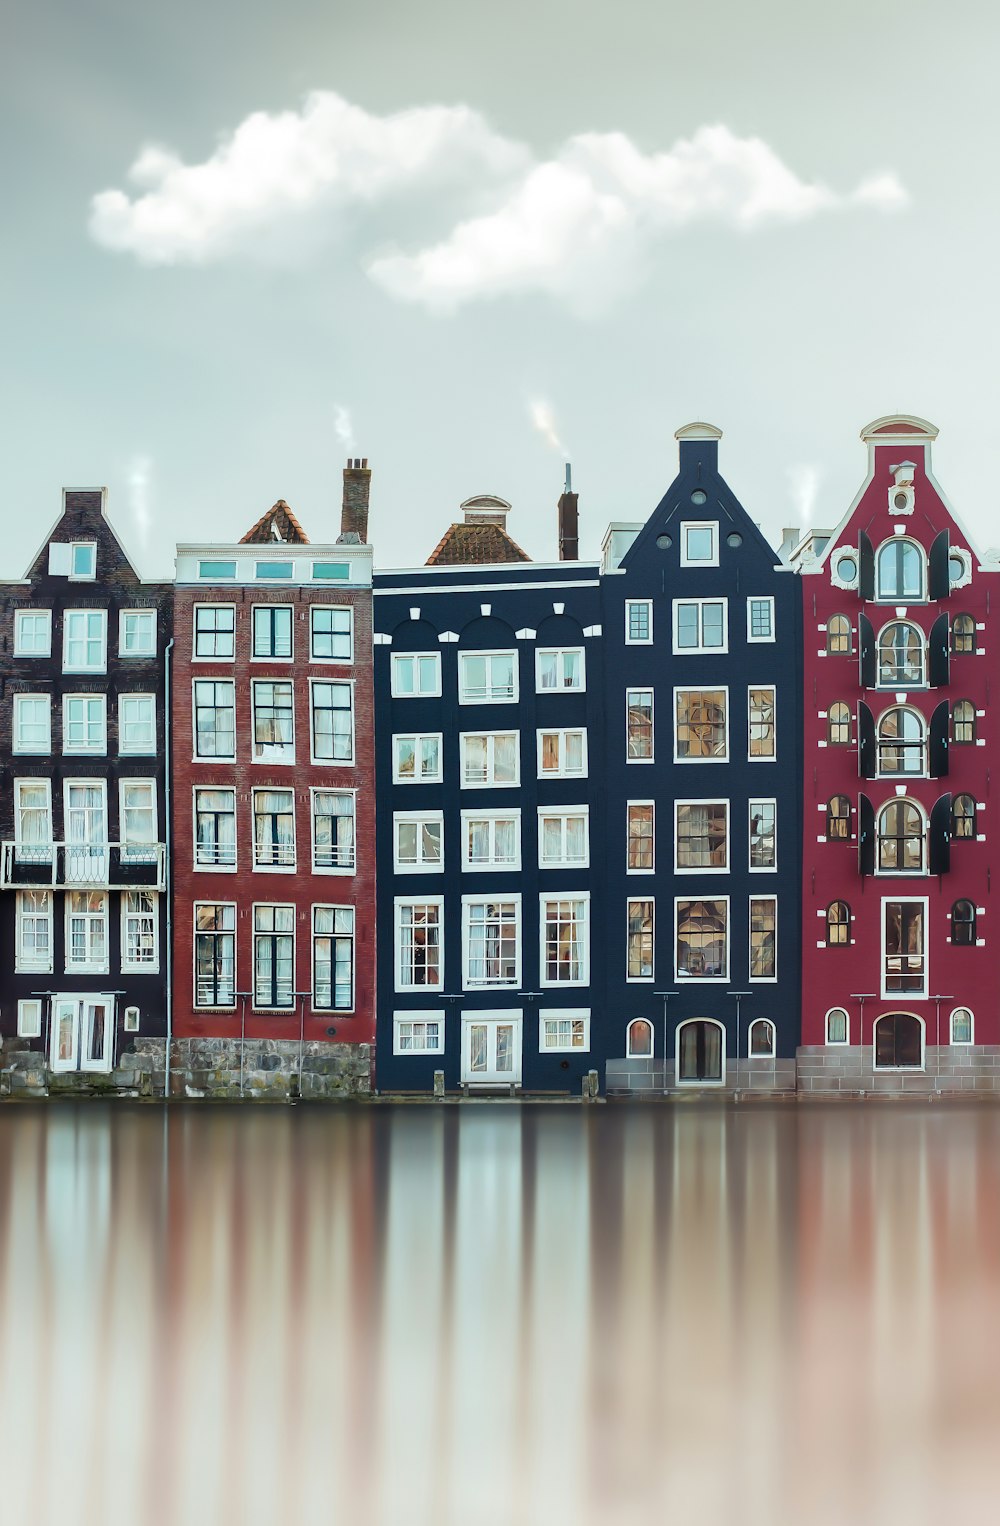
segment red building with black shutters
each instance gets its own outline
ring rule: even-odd
[[[803,859],[803,1000],[797,1086],[804,1092],[927,1092],[1000,1089],[1000,1015],[991,927],[989,837],[993,829],[989,758],[1000,740],[1000,728],[988,705],[991,661],[987,620],[999,564],[982,560],[931,473],[931,447],[938,430],[918,417],[880,417],[861,432],[868,449],[868,475],[855,501],[819,556],[799,555],[804,616],[805,816]]]

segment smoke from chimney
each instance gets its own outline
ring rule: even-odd
[[[343,473],[343,490],[341,532],[337,544],[367,544],[367,538],[371,473],[367,458],[349,458]]]

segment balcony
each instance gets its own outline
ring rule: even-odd
[[[27,844],[4,841],[0,846],[0,889],[43,888],[68,889],[132,889],[165,890],[165,844],[108,843],[98,844],[52,842]]]

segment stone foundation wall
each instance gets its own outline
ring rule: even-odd
[[[741,1058],[727,1063],[725,1083],[721,1086],[676,1085],[674,1059],[667,1060],[667,1096],[730,1096],[737,1092],[743,1095],[794,1095],[796,1088],[796,1061],[790,1058],[780,1059]],[[663,1060],[654,1058],[609,1059],[606,1068],[606,1091],[609,1096],[648,1096],[663,1095]]]
[[[1000,1047],[979,1045],[941,1046],[927,1049],[924,1070],[875,1071],[872,1046],[838,1046],[801,1046],[797,1053],[798,1091],[803,1095],[889,1095],[904,1096],[940,1094],[959,1095],[1000,1095]]]

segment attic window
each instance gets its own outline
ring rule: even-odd
[[[312,579],[317,580],[348,580],[350,576],[350,568],[349,564],[333,562],[313,562],[312,567]]]
[[[199,578],[215,581],[235,580],[236,574],[236,565],[234,561],[224,561],[202,560],[199,564]]]
[[[293,563],[289,561],[258,561],[256,564],[255,575],[258,580],[290,580],[293,576]]]
[[[96,576],[96,542],[72,542],[70,549],[70,567],[69,578],[76,580],[94,580]]]
[[[709,522],[686,522],[681,524],[681,566],[718,566],[718,527],[716,521]]]

